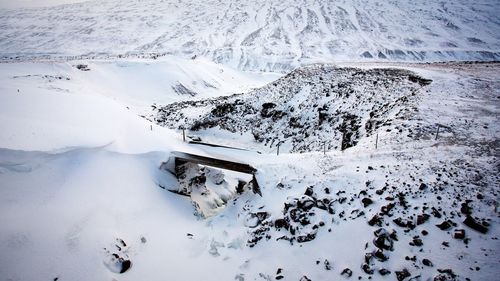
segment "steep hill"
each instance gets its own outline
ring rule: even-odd
[[[330,65],[316,65],[297,69],[286,76],[248,94],[205,100],[174,103],[164,107],[153,106],[155,113],[154,120],[159,124],[173,128],[184,127],[194,131],[215,127],[239,134],[250,132],[256,141],[270,147],[280,145],[290,152],[305,152],[317,150],[325,145],[325,149],[345,149],[356,145],[362,137],[367,137],[378,131],[383,129],[400,131],[411,135],[413,131],[400,121],[407,121],[422,88],[432,82],[409,71],[397,69],[377,69],[343,68]],[[198,115],[189,114],[195,111]]]

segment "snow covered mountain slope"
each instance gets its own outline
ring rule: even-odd
[[[0,64],[0,89],[2,97],[11,93],[32,93],[40,90],[53,93],[50,97],[63,99],[68,96],[76,93],[89,96],[105,96],[133,109],[135,113],[141,113],[143,109],[149,111],[150,105],[155,102],[162,103],[169,103],[177,101],[193,100],[231,94],[235,92],[244,92],[263,85],[279,77],[277,74],[266,74],[243,72],[219,65],[204,59],[187,60],[170,56],[166,56],[156,60],[124,59],[116,61],[92,61],[46,62],[6,63]]]
[[[24,59],[31,56],[109,55],[150,53],[173,54],[186,57],[203,56],[213,61],[230,65],[239,69],[284,71],[306,63],[345,60],[406,60],[429,61],[456,60],[498,60],[500,56],[500,24],[498,14],[500,4],[497,0],[417,1],[404,0],[400,1],[357,0],[321,1],[314,0],[260,1],[246,0],[234,2],[229,0],[191,1],[156,0],[128,1],[105,0],[42,8],[7,10],[0,10],[0,54],[6,59]]]

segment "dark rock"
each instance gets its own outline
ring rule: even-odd
[[[403,218],[397,218],[392,221],[397,225],[401,227],[412,229],[416,228],[412,221],[406,220],[401,219]]]
[[[449,221],[443,221],[442,223],[435,225],[439,228],[444,231],[445,230],[449,229],[451,227],[451,223],[450,225]]]
[[[424,86],[428,85],[432,83],[432,80],[423,78],[415,75],[409,75],[408,78],[408,80],[414,83],[418,83],[419,85]]]
[[[89,66],[85,64],[77,64],[76,67],[78,70],[84,71],[88,71],[91,69],[87,67]]]
[[[384,215],[389,215],[389,213],[395,206],[395,204],[394,203],[390,203],[386,205],[381,207],[381,213]]]
[[[377,229],[375,232],[374,230],[374,234],[376,237],[383,236],[388,236],[388,233],[386,229],[384,228],[381,228]]]
[[[231,103],[225,103],[218,105],[213,109],[212,108],[211,114],[217,117],[222,117],[226,115],[235,111],[236,109],[236,105]]]
[[[434,277],[434,281],[441,281],[456,280],[456,274],[450,269],[438,269],[439,274],[438,275]]]
[[[389,236],[392,240],[397,241],[398,241],[397,233],[394,229],[390,234]]]
[[[471,215],[472,213],[472,208],[468,205],[470,202],[468,199],[467,201],[461,204],[461,208],[460,210],[462,214]]]
[[[426,222],[430,217],[430,215],[426,214],[420,214],[422,215],[417,215],[417,225],[420,225]]]
[[[406,209],[408,207],[407,202],[405,196],[405,194],[401,192],[397,194],[398,200],[399,198],[399,203],[402,207]]]
[[[396,277],[398,281],[401,281],[408,277],[412,276],[411,275],[407,269],[402,269],[404,270],[394,272],[396,273]]]
[[[415,236],[411,242],[409,242],[410,245],[419,247],[423,245],[423,243],[421,239],[419,238],[415,238]]]
[[[344,276],[351,277],[352,275],[352,270],[348,269],[350,268],[346,268],[342,270],[341,275],[346,275]]]
[[[454,232],[453,237],[456,239],[464,239],[465,237],[465,230],[463,229],[456,229]]]
[[[375,225],[380,226],[382,225],[382,221],[380,217],[378,215],[374,215],[368,222],[368,223],[370,226],[374,226]]]
[[[364,197],[366,198],[363,198],[361,202],[362,202],[362,203],[365,208],[373,203],[373,202],[370,198]]]
[[[436,208],[432,207],[432,212],[431,212],[433,216],[437,218],[441,218],[442,216],[441,214]]]
[[[368,263],[364,263],[362,266],[362,270],[367,274],[372,275],[374,272],[373,268],[372,270]]]
[[[481,233],[486,234],[488,230],[489,229],[485,226],[479,223],[473,218],[471,216],[467,216],[463,223],[467,226]]]
[[[266,212],[259,212],[255,213],[255,215],[258,219],[261,223],[262,222],[270,215]]]
[[[238,184],[236,188],[236,192],[239,194],[242,194],[244,191],[245,187],[247,183],[246,182],[242,180],[238,180]]]
[[[305,199],[297,201],[297,208],[302,209],[304,211],[308,211],[316,205],[314,201],[310,199]]]
[[[381,236],[377,237],[373,240],[373,244],[378,248],[380,249],[391,250],[393,249],[393,244],[392,239],[390,239],[387,235],[385,236]]]
[[[383,276],[387,275],[391,273],[392,272],[384,268],[382,268],[378,271],[379,273],[379,274]]]
[[[297,241],[298,243],[302,243],[314,240],[316,236],[316,234],[314,233],[308,233],[310,234],[299,236],[297,237]]]
[[[365,253],[364,260],[366,261],[364,262],[368,264],[370,263],[372,258],[373,258],[373,254],[371,253]],[[366,247],[365,248],[366,250]]]
[[[383,262],[387,261],[388,260],[388,256],[386,256],[384,252],[382,251],[384,250],[379,249],[377,250],[376,251],[372,253],[373,257],[377,259],[378,261]]]
[[[325,259],[324,264],[325,270],[331,270],[332,268],[331,264],[330,263],[327,259]]]
[[[311,196],[311,198],[314,192],[313,189],[312,185],[311,187],[308,187],[305,192],[304,195]]]
[[[125,260],[121,262],[122,269],[121,267],[120,273],[124,273],[128,270],[130,269],[131,265],[132,264],[130,260]]]
[[[280,218],[282,219],[276,219],[274,223],[274,226],[279,229],[280,228],[286,228],[286,230],[289,226],[289,223],[284,219]]]
[[[428,259],[424,258],[422,261],[422,263],[426,266],[432,267],[433,265],[433,263]]]
[[[421,183],[419,187],[419,190],[423,190],[427,189],[427,185],[425,183]]]
[[[310,279],[306,276],[302,276],[299,281],[313,281]]]

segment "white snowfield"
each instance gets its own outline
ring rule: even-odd
[[[381,130],[378,150],[374,149],[374,137],[363,137],[357,146],[345,151],[312,152],[300,154],[262,154],[195,147],[184,144],[180,133],[153,124],[138,116],[148,102],[170,102],[181,98],[168,82],[186,79],[197,82],[195,60],[181,63],[189,75],[185,76],[167,61],[150,62],[125,60],[117,62],[101,61],[86,61],[89,71],[78,70],[75,63],[24,63],[0,64],[0,280],[276,280],[347,280],[344,269],[349,268],[353,279],[394,280],[398,271],[426,280],[441,276],[454,280],[446,269],[451,269],[457,280],[494,280],[498,275],[499,240],[498,185],[498,153],[499,95],[498,64],[454,65],[392,65],[414,71],[433,82],[419,93],[411,121],[399,120]],[[216,215],[204,220],[193,215],[194,209],[189,199],[161,189],[178,184],[176,179],[158,168],[172,150],[225,155],[250,163],[259,169],[258,178],[263,197],[248,191],[234,198]],[[278,238],[292,235],[286,229],[274,227],[274,221],[287,215],[283,208],[298,198],[332,198],[333,214],[318,208],[311,209],[310,224],[297,228],[297,235],[313,231],[316,238],[303,244]],[[388,260],[384,262],[369,256],[368,268],[362,268],[368,253],[374,252],[374,232],[381,227],[398,232],[393,251],[382,251]],[[473,215],[486,218],[489,224],[488,234],[483,234],[464,225],[459,204],[470,199]],[[423,212],[430,213],[430,207],[440,208],[441,218],[431,216],[428,221],[412,229],[397,226],[392,219],[415,217]],[[394,127],[403,124],[433,129],[416,140],[398,134]],[[396,196],[394,209],[379,228],[366,222],[386,206]],[[214,139],[225,139],[228,144],[238,146],[238,134],[211,130]],[[242,86],[262,85],[264,78],[251,76],[246,80],[238,76]],[[120,266],[113,254],[132,262],[130,269],[120,275]],[[147,71],[166,73],[173,69],[174,78],[164,81]],[[434,226],[447,219],[457,224],[445,232]],[[449,126],[450,130],[443,129],[438,140],[434,139],[435,122]],[[221,90],[231,86],[232,80],[216,75]],[[127,79],[138,79],[137,85],[149,84],[147,94],[133,86]],[[452,238],[456,229],[465,229],[466,240]],[[210,73],[201,73],[202,80],[215,84]],[[364,207],[361,201],[367,195],[374,202]],[[312,197],[303,194],[309,186],[315,187]],[[411,246],[416,236],[423,242],[423,246]],[[252,247],[247,246],[254,237],[262,237]],[[393,272],[385,276],[379,275],[382,268]],[[248,149],[260,149],[261,145],[255,142]],[[375,65],[350,64],[368,69]],[[424,259],[430,260],[434,266],[424,265]],[[245,138],[245,146],[253,143]],[[424,182],[428,189],[419,189]]]
[[[26,59],[32,57],[98,56],[146,54],[172,54],[184,57],[200,56],[244,70],[268,70],[285,72],[297,66],[314,62],[343,61],[432,61],[455,60],[500,60],[500,22],[498,16],[500,2],[496,0],[416,1],[343,0],[337,1],[301,0],[274,1],[260,0],[216,0],[200,1],[154,0],[132,1],[102,0],[42,8],[0,9],[0,55],[5,59]]]

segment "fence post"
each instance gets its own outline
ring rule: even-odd
[[[324,155],[326,155],[326,141],[324,141]]]
[[[152,125],[150,125],[150,129],[152,132]]]
[[[375,149],[379,148],[378,147],[378,132],[376,135],[376,138]]]
[[[436,141],[438,138],[438,137],[440,126],[441,125],[437,124],[437,129],[435,139]]]
[[[277,147],[277,155],[279,155],[279,152],[280,142],[278,142]]]
[[[185,135],[185,130],[183,127],[182,131],[183,135],[183,142],[187,141],[186,140]]]
[[[342,152],[344,149],[343,143],[345,135],[345,132],[342,132],[341,142],[340,147]]]

